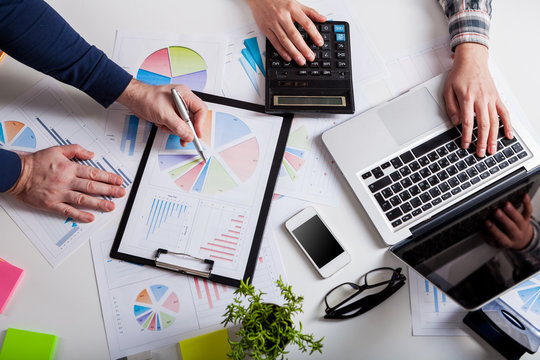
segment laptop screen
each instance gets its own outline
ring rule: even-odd
[[[467,309],[474,309],[499,296],[504,292],[540,271],[540,242],[531,241],[534,227],[529,221],[519,221],[532,210],[533,216],[530,221],[537,222],[533,214],[540,214],[540,206],[535,209],[534,204],[540,205],[540,195],[536,193],[540,185],[540,170],[536,169],[527,177],[517,182],[507,190],[494,195],[491,199],[436,230],[417,238],[412,237],[393,247],[391,251],[463,307]],[[514,212],[506,206],[509,201],[513,205]]]

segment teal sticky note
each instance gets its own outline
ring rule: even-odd
[[[10,328],[7,331],[0,353],[0,360],[49,360],[53,359],[57,336],[53,335]]]

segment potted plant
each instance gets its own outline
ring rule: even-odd
[[[237,360],[249,358],[257,360],[284,359],[284,354],[289,353],[284,348],[289,344],[296,344],[303,353],[310,349],[310,354],[316,351],[321,352],[323,338],[315,340],[313,334],[303,334],[301,321],[296,324],[293,320],[293,316],[302,312],[303,297],[294,295],[290,286],[285,285],[281,278],[275,282],[279,288],[284,301],[282,306],[270,303],[262,302],[264,293],[260,290],[256,291],[248,279],[247,283],[242,281],[240,286],[235,292],[235,300],[227,306],[222,323],[226,326],[230,323],[240,326],[237,334],[238,341],[229,340],[231,351],[227,356]]]

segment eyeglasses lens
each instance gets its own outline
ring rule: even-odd
[[[344,283],[332,291],[327,295],[326,300],[328,307],[332,308],[337,306],[347,299],[354,295],[358,290],[358,286],[354,284],[350,283]]]
[[[384,284],[389,282],[392,278],[395,273],[395,271],[391,269],[378,269],[373,271],[369,272],[365,275],[365,284],[368,286],[375,286],[379,284]]]

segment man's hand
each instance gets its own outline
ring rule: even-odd
[[[533,229],[530,220],[533,210],[529,195],[527,193],[523,199],[523,209],[521,213],[508,201],[503,209],[497,209],[494,213],[496,224],[489,220],[485,222],[489,237],[488,243],[493,246],[513,249],[518,250],[525,248],[529,243],[533,236]]]
[[[448,76],[444,90],[444,96],[448,115],[454,125],[462,124],[462,148],[468,148],[472,141],[472,133],[474,126],[474,114],[476,118],[478,130],[476,149],[476,154],[482,158],[487,152],[493,155],[497,150],[497,138],[499,123],[499,116],[504,126],[506,138],[513,138],[512,128],[509,113],[500,98],[488,68],[488,50],[484,45],[473,43],[464,43],[457,46],[455,52],[454,64]]]
[[[326,18],[315,10],[301,4],[295,0],[246,0],[251,8],[254,17],[259,27],[273,45],[282,58],[286,61],[293,60],[300,65],[305,65],[306,59],[311,62],[315,59],[314,54],[294,25],[295,22],[301,25],[307,32],[315,44],[320,47],[324,44],[324,40],[313,22],[325,22]]]
[[[146,84],[134,79],[132,79],[128,86],[120,96],[117,101],[127,107],[137,116],[142,119],[152,122],[161,128],[168,131],[181,138],[182,146],[193,140],[193,135],[189,127],[180,117],[175,107],[171,91],[173,87],[178,91],[184,100],[189,110],[191,119],[198,136],[202,136],[202,126],[205,120],[207,112],[207,105],[187,87],[184,85],[164,85],[156,86]]]
[[[8,192],[15,197],[33,207],[58,213],[80,222],[90,222],[94,220],[94,215],[77,208],[93,209],[106,212],[112,211],[116,205],[111,201],[96,198],[87,194],[121,197],[125,195],[125,190],[120,186],[123,180],[120,176],[70,161],[70,159],[89,160],[95,155],[78,145],[67,145],[65,146],[56,146],[27,155],[20,155],[22,168],[20,177],[16,183]]]

